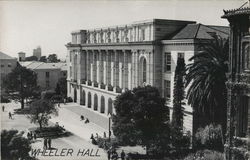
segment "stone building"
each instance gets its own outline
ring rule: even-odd
[[[242,7],[238,9],[224,11],[225,14],[221,17],[227,19],[230,24],[230,50],[229,69],[227,85],[228,94],[227,99],[227,133],[225,149],[226,157],[227,160],[242,160],[247,159],[247,152],[249,155],[250,147],[250,143],[249,139],[250,133],[250,7]]]
[[[17,66],[17,59],[10,56],[2,52],[0,52],[0,95],[2,95],[4,93],[2,89],[2,82],[3,80],[6,76],[8,74]]]
[[[42,54],[41,47],[39,45],[37,48],[33,49],[33,56],[35,56],[39,59],[38,60],[40,59]]]
[[[151,20],[143,21],[125,25],[119,26],[87,30],[81,30],[72,32],[72,41],[66,45],[68,52],[67,65],[68,63],[68,96],[72,97],[75,102],[83,106],[83,114],[89,117],[91,121],[105,128],[108,128],[107,114],[114,114],[113,103],[116,96],[126,90],[145,85],[151,85],[158,88],[162,96],[166,98],[169,106],[171,107],[173,98],[174,74],[178,56],[185,58],[186,63],[191,63],[187,60],[198,51],[198,45],[212,38],[211,34],[218,34],[224,38],[228,37],[228,27],[202,25],[192,21],[165,20],[163,19],[153,19]],[[188,130],[192,131],[192,108],[186,104],[185,109],[184,127]]]
[[[37,85],[41,87],[42,90],[54,90],[56,87],[57,83],[60,78],[66,78],[67,76],[67,64],[65,63],[48,63],[32,61],[28,61],[24,62],[20,62],[21,65],[27,68],[33,70],[36,74],[37,72]]]

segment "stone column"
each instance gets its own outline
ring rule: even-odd
[[[118,83],[120,88],[124,88],[123,83],[124,80],[123,77],[124,61],[124,57],[122,53],[117,54],[119,55],[119,72],[118,70],[119,74],[119,83]]]
[[[115,68],[114,72],[115,72],[114,80],[115,84],[114,82],[114,87],[119,86],[119,53],[116,49],[115,54],[115,64],[114,68]]]
[[[90,79],[93,83],[94,79],[94,53],[92,50],[89,54],[90,60],[90,69],[91,77]]]
[[[128,58],[127,56],[128,60],[128,73],[127,78],[128,76],[128,81],[127,86],[130,91],[132,88],[132,56],[130,50],[129,53],[127,54]]]
[[[98,51],[96,51],[96,81],[100,84],[101,77],[100,72],[100,59],[101,53]]]
[[[115,61],[114,54],[116,54],[112,51],[110,52],[111,60],[111,84],[114,88],[115,86],[114,87],[115,83],[115,81],[114,83],[115,79]]]
[[[107,69],[108,63],[108,59],[107,58],[108,52],[106,51],[104,51],[103,56],[103,83],[106,84],[107,84],[107,71],[108,67]]]
[[[89,57],[89,53],[86,49],[85,51],[86,53],[86,81],[90,80],[90,69],[89,64],[90,62]]]

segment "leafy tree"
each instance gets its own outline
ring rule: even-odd
[[[26,56],[25,61],[38,61],[38,58],[35,56],[29,56],[31,57],[27,57]]]
[[[31,159],[29,153],[31,150],[31,145],[29,140],[28,139],[23,137],[23,132],[19,134],[17,130],[4,130],[2,131],[1,132],[1,157],[3,160],[16,159],[20,159],[22,160],[27,159]]]
[[[38,98],[40,94],[40,90],[38,86],[37,85],[37,77],[36,73],[31,70],[24,67],[23,67],[18,63],[16,67],[4,78],[3,82],[3,86],[5,89],[7,94],[10,98],[11,99],[18,101],[21,103],[21,107],[23,110],[24,106],[24,100],[27,99],[33,99]]]
[[[194,112],[194,126],[197,130],[198,127],[203,127],[211,123],[221,124],[225,134],[226,120],[226,99],[227,95],[225,83],[227,79],[226,77],[228,57],[228,42],[217,36],[214,36],[214,40],[210,41],[204,45],[200,46],[200,52],[196,54],[189,59],[194,61],[187,66],[186,84],[189,88],[187,93],[188,103],[192,105]]]
[[[57,55],[55,54],[50,54],[47,59],[47,61],[51,63],[58,62],[61,60],[57,59]]]
[[[130,145],[134,145],[136,144],[146,146],[147,151],[152,150],[163,153],[167,150],[169,142],[169,108],[165,104],[165,100],[160,95],[157,89],[153,87],[149,86],[139,87],[132,90],[127,91],[118,96],[117,97],[114,104],[116,110],[116,114],[112,117],[113,123],[113,131],[118,140],[124,144]]]
[[[46,56],[41,56],[39,60],[41,62],[47,62],[47,60]]]
[[[28,116],[28,117],[31,121],[31,123],[38,123],[40,128],[41,130],[43,126],[47,126],[48,125],[48,121],[51,117],[51,114],[58,115],[58,112],[54,104],[49,101],[50,100],[44,99],[40,99],[42,100],[38,100],[32,103],[31,102],[30,112]]]
[[[57,83],[55,90],[55,91],[57,95],[61,95],[62,97],[66,97],[67,95],[67,82],[66,78],[60,78]]]
[[[185,94],[184,88],[184,84],[185,66],[185,62],[184,58],[178,58],[177,63],[176,69],[175,70],[174,85],[174,89],[173,94],[174,92],[173,99],[173,106],[172,121],[172,125],[174,128],[178,128],[181,131],[183,128],[183,122],[184,112],[183,114],[184,108],[182,107]]]

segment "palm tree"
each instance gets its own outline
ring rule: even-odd
[[[188,88],[187,95],[188,103],[193,107],[194,113],[194,133],[198,127],[203,127],[211,123],[220,124],[222,125],[223,131],[225,131],[226,123],[226,102],[227,92],[225,83],[227,79],[226,74],[227,70],[228,54],[228,40],[225,40],[218,36],[214,36],[214,39],[205,44],[201,45],[199,52],[189,59],[189,60],[194,62],[188,65],[187,64],[186,87]]]

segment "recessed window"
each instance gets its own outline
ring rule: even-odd
[[[164,54],[164,72],[167,72],[171,71],[171,53],[169,52],[165,53]]]
[[[50,75],[49,72],[46,72],[46,78],[49,78]]]
[[[244,49],[242,51],[244,52],[242,52],[244,56],[244,70],[249,71],[250,71],[250,43],[243,43],[242,49]]]
[[[183,52],[179,52],[178,54],[178,58],[184,58],[184,53]]]
[[[11,67],[11,64],[9,62],[8,67]]]
[[[171,93],[171,88],[170,87],[171,85],[169,80],[164,80],[164,97],[166,97],[166,99],[170,99]]]
[[[5,65],[1,64],[1,68],[5,67],[3,66]]]

